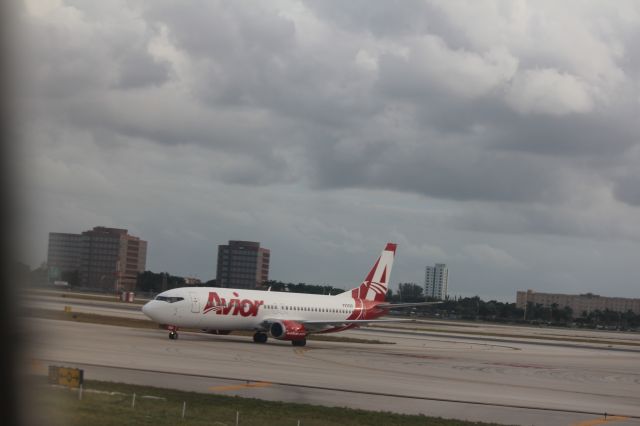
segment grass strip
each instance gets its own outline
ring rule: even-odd
[[[25,316],[44,319],[63,320],[76,322],[128,327],[134,328],[155,329],[160,328],[157,324],[149,320],[143,319],[129,318],[110,316],[80,312],[68,312],[37,308],[26,309]],[[324,334],[312,334],[307,337],[308,340],[333,342],[352,343],[375,344],[395,344],[395,342],[391,342],[374,339],[367,339],[339,336],[332,336]],[[254,333],[250,331],[234,331],[230,334],[242,336],[253,336]],[[198,329],[185,329],[180,330],[190,332],[202,332]]]
[[[326,407],[307,404],[276,402],[250,398],[200,393],[101,381],[85,380],[82,399],[78,399],[78,391],[48,384],[43,376],[35,385],[32,400],[49,425],[90,425],[94,426],[129,425],[235,425],[238,414],[238,425],[279,426],[283,425],[318,426],[359,426],[363,425],[382,426],[397,425],[468,426],[479,425],[487,426],[496,424],[446,419],[421,415],[410,415],[336,407]],[[135,404],[131,404],[136,393]],[[268,387],[259,391],[268,391]]]

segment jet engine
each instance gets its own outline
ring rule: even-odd
[[[295,321],[287,320],[280,320],[272,323],[269,328],[269,332],[270,336],[276,339],[283,340],[300,340],[305,339],[307,332],[303,324],[299,323]]]

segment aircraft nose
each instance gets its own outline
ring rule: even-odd
[[[142,306],[142,311],[147,317],[152,318],[151,313],[152,310],[151,305],[153,302],[154,301],[150,301],[148,302]]]

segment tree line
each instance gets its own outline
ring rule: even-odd
[[[458,297],[448,298],[435,305],[415,308],[411,314],[427,317],[472,320],[478,320],[494,322],[563,326],[572,326],[588,328],[602,328],[624,330],[640,328],[640,314],[636,314],[632,311],[620,312],[609,310],[596,310],[589,312],[574,313],[570,307],[557,305],[545,306],[528,302],[526,309],[518,308],[515,303],[502,302],[494,300],[484,301],[478,296],[473,297]],[[387,300],[396,303],[406,303],[438,300],[425,296],[423,287],[414,283],[400,283],[397,292],[388,291]]]

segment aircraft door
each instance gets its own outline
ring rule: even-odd
[[[189,295],[190,295],[191,305],[191,312],[194,313],[199,313],[200,311],[200,305],[197,294],[196,292],[190,292]]]

